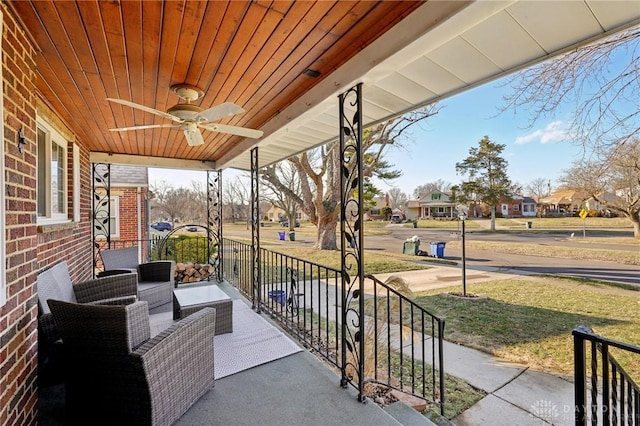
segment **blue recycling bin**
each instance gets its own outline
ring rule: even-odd
[[[284,231],[280,231],[278,232],[279,236],[279,240],[284,241],[285,239],[285,233]]]
[[[268,295],[269,299],[273,300],[278,303],[285,305],[287,299],[287,295],[285,290],[270,290],[272,291],[268,291]]]
[[[444,256],[444,251],[446,243],[441,241],[438,241],[434,242],[430,242],[431,256],[434,257],[439,258],[443,258]]]

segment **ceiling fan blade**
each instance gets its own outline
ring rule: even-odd
[[[134,108],[153,114],[169,119],[176,122],[182,123],[184,121],[178,117],[163,111],[158,110],[135,103],[121,99],[111,98],[106,98],[108,101],[121,104],[127,106]]]
[[[180,125],[178,124],[155,124],[153,125],[141,125],[137,126],[125,127],[109,129],[111,131],[123,131],[140,130],[154,128],[167,128],[180,127]]]
[[[245,112],[243,108],[233,103],[229,102],[225,102],[202,111],[198,113],[195,117],[196,121],[206,121],[208,122],[217,120],[221,118]]]
[[[187,141],[190,146],[196,146],[203,145],[204,141],[199,129],[194,123],[188,123],[187,125],[182,127],[185,137]]]
[[[241,127],[220,124],[214,123],[209,124],[200,125],[207,130],[230,134],[242,136],[255,139],[259,138],[263,135],[263,131]]]

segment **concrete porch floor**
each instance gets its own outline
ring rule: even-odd
[[[216,380],[215,386],[188,410],[175,424],[183,426],[192,425],[256,425],[270,426],[295,424],[312,425],[372,425],[433,424],[406,405],[405,414],[412,420],[399,422],[373,402],[362,403],[357,400],[357,392],[353,387],[341,388],[338,374],[308,351],[304,351]],[[52,386],[42,386],[39,393],[39,425],[54,426],[64,425],[64,385],[57,384]],[[233,298],[245,299],[227,283],[219,283],[220,287]],[[165,317],[171,307],[166,305],[150,311],[152,324],[154,315]],[[261,316],[277,326],[268,315]]]

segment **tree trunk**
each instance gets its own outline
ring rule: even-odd
[[[328,215],[324,215],[319,217],[317,237],[315,248],[321,250],[337,250],[336,230],[337,226],[337,217],[334,215]]]
[[[491,226],[490,228],[491,232],[495,232],[496,228],[495,227],[496,218],[495,211],[495,205],[491,210]]]
[[[634,236],[636,239],[640,239],[640,222],[638,221],[633,221],[634,235]]]

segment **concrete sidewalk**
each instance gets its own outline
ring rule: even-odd
[[[486,425],[498,426],[503,425],[574,425],[574,393],[573,383],[566,379],[528,369],[525,365],[513,364],[476,350],[448,342],[444,342],[445,372],[462,379],[471,385],[486,392],[486,396],[469,409],[451,421],[458,426],[467,425],[471,426]],[[455,288],[461,286],[461,271],[459,267],[433,265],[429,270],[412,271],[389,274],[379,274],[375,276],[383,281],[391,275],[403,277],[408,283],[410,288],[415,291],[422,291],[437,288],[451,287]],[[466,281],[470,283],[517,277],[516,271],[467,270]]]

